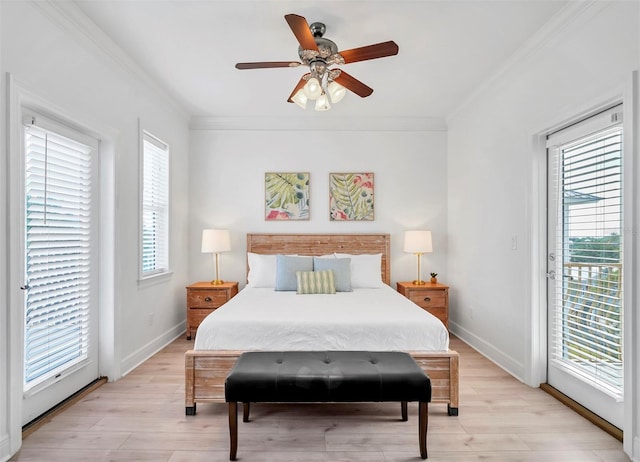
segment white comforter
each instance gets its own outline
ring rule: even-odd
[[[197,331],[194,348],[198,350],[301,350],[438,351],[447,351],[449,344],[448,332],[441,321],[399,294],[389,286],[375,289],[356,289],[352,292],[342,292],[330,295],[298,295],[294,292],[278,292],[270,288],[245,288],[235,297],[204,319]]]

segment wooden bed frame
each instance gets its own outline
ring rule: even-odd
[[[384,282],[390,285],[390,234],[247,234],[247,252],[262,254],[282,254],[321,255],[334,253],[367,254],[382,254],[381,276]],[[185,406],[187,415],[195,415],[197,403],[225,403],[224,386],[225,379],[242,351],[232,350],[190,350],[185,353]],[[459,395],[459,354],[455,351],[449,350],[445,352],[409,351],[413,358],[430,376],[432,388],[432,403],[446,403],[449,415],[458,415]]]

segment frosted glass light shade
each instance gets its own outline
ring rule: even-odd
[[[230,241],[230,235],[228,230],[212,229],[204,229],[202,235],[201,253],[217,253],[231,250]]]
[[[311,100],[315,100],[322,95],[322,88],[319,81],[314,77],[310,77],[303,88],[304,92],[307,98]]]
[[[327,89],[332,102],[335,104],[336,103],[343,99],[346,94],[346,88],[332,80],[328,85]]]
[[[291,99],[292,101],[300,107],[304,109],[306,108],[306,106],[308,99],[303,89],[299,89]]]
[[[404,252],[411,253],[419,253],[419,254],[432,252],[432,239],[431,232],[426,230],[413,230],[405,232],[404,241]]]
[[[331,107],[329,100],[326,94],[322,93],[317,99],[316,101],[315,108],[316,111],[326,111],[330,109]]]

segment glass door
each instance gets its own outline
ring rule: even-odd
[[[97,290],[98,266],[96,262],[97,249],[96,216],[97,167],[98,141],[40,115],[31,114],[24,118],[23,134],[24,158],[23,240],[24,258],[24,327],[23,426],[42,414],[98,377],[97,324],[98,317]]]
[[[624,270],[623,253],[623,156],[622,107],[618,106],[549,136],[547,145],[549,158],[548,229],[548,383],[619,428],[623,429],[623,326],[624,316],[622,275]]]

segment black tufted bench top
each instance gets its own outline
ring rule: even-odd
[[[431,380],[409,354],[402,352],[332,351],[285,351],[281,352],[248,352],[242,354],[225,381],[225,399],[229,404],[229,418],[231,442],[230,460],[235,460],[237,448],[237,402],[244,402],[244,422],[249,420],[249,402],[401,402],[402,420],[407,420],[407,401],[419,401],[419,438],[421,457],[427,458],[426,440],[427,424],[427,404],[431,399]]]

